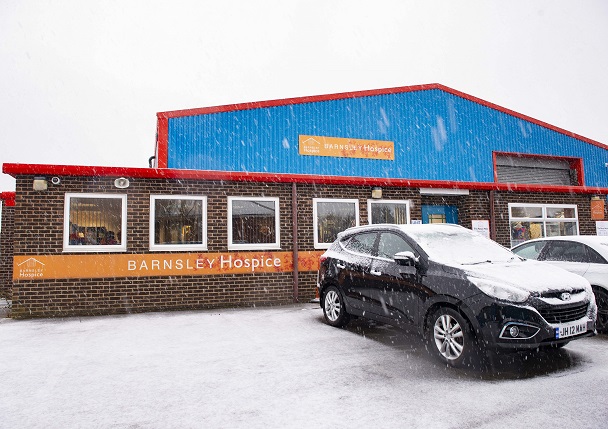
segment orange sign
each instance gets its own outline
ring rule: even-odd
[[[13,280],[28,279],[106,278],[113,277],[152,277],[182,275],[189,276],[197,276],[219,274],[233,274],[287,272],[293,271],[293,254],[289,252],[236,252],[230,253],[132,254],[116,254],[40,255],[14,256]],[[298,271],[317,271],[319,266],[319,256],[323,253],[318,251],[298,252]]]
[[[597,198],[592,198],[591,203],[591,219],[594,220],[603,220],[604,218],[604,200]]]
[[[394,143],[391,141],[368,140],[319,136],[299,135],[299,155],[321,156],[374,159],[385,160],[394,160]]]

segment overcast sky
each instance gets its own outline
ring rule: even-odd
[[[608,1],[604,0],[434,0],[259,1],[255,0],[140,0],[0,0],[0,162],[145,167],[154,151],[157,112],[256,101],[432,83],[440,83],[608,145]],[[0,174],[0,191],[14,191],[14,179]]]

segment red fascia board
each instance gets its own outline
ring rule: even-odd
[[[12,207],[10,206],[15,206],[15,201],[16,193],[14,192],[1,192],[0,195],[0,200],[4,201],[5,206]]]
[[[95,166],[72,166],[29,164],[3,164],[3,172],[14,177],[21,175],[48,176],[110,177],[121,177],[151,179],[170,179],[247,182],[289,183],[362,186],[371,186],[449,189],[484,190],[523,192],[545,192],[608,195],[608,188],[577,186],[565,186],[476,182],[436,181],[412,179],[374,178],[343,176],[327,176],[277,173],[256,173],[201,170],[184,170],[157,168],[101,167]]]
[[[282,99],[207,107],[163,112],[157,113],[158,125],[159,129],[164,127],[163,134],[159,133],[158,142],[160,147],[164,144],[163,150],[166,150],[168,143],[167,139],[161,140],[161,137],[168,137],[168,119],[172,118],[252,109],[297,104],[353,98],[419,91],[438,89],[473,102],[532,123],[559,133],[582,141],[604,149],[608,149],[608,145],[585,137],[512,110],[437,83],[419,85],[350,92]]]
[[[156,161],[159,168],[168,168],[168,118],[164,117],[158,117],[157,126],[157,140],[156,155],[157,157]]]
[[[359,98],[368,96],[372,96],[436,89],[443,89],[447,88],[439,84],[425,84],[421,85],[359,91],[300,97],[234,104],[172,111],[162,112],[157,113],[157,118],[170,118],[192,116],[206,114],[263,108],[316,102],[329,101],[352,98]]]

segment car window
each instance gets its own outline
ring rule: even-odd
[[[606,264],[608,263],[604,257],[603,257],[596,251],[590,247],[586,246],[589,258],[589,262],[593,263],[602,264]]]
[[[532,242],[518,246],[517,248],[513,249],[513,252],[519,256],[526,259],[530,259],[537,260],[540,254],[546,243],[547,242],[539,241],[537,242]]]
[[[413,248],[405,241],[405,239],[398,235],[393,233],[386,232],[381,234],[378,246],[378,256],[386,258],[393,259],[396,253],[406,251],[410,251],[414,252]]]
[[[344,248],[352,252],[371,255],[372,253],[377,234],[375,231],[370,233],[365,233],[357,234],[352,237],[345,243]]]
[[[544,260],[551,261],[561,261],[585,263],[589,263],[589,258],[587,254],[586,246],[580,243],[563,241],[553,241],[548,243],[546,251],[544,254]]]

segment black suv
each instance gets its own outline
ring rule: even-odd
[[[401,327],[415,326],[428,340],[435,355],[448,365],[459,366],[480,348],[532,349],[543,346],[560,347],[572,340],[594,334],[597,308],[589,281],[559,268],[518,257],[497,243],[461,226],[448,224],[404,225],[383,224],[351,228],[339,234],[337,239],[321,257],[318,278],[320,302],[327,323],[333,326],[345,326],[353,315]]]

